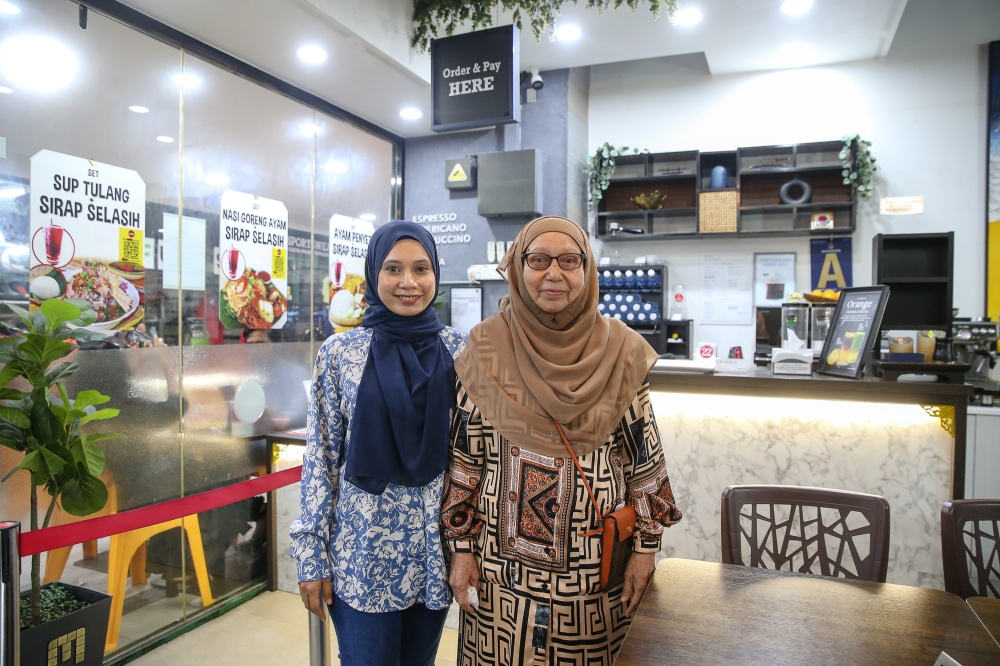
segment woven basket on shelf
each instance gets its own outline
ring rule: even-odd
[[[739,202],[739,192],[735,190],[727,190],[714,192],[700,192],[699,197],[699,232],[704,233],[723,233],[736,232]]]

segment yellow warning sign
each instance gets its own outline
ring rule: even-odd
[[[456,163],[454,167],[448,177],[448,182],[455,182],[466,181],[468,180],[468,176],[462,167],[461,163]]]

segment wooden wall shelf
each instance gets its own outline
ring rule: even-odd
[[[622,156],[616,159],[616,170],[598,208],[596,236],[606,240],[671,240],[771,236],[840,236],[853,234],[855,228],[856,202],[853,188],[843,184],[840,140],[815,143],[753,147],[721,152],[692,151]],[[728,171],[727,187],[736,189],[740,196],[736,232],[706,233],[699,229],[699,193],[713,191],[710,186],[712,169],[720,164]],[[784,204],[780,197],[781,186],[794,178],[807,182],[812,189],[812,198],[804,204]],[[636,209],[630,198],[658,191],[666,196],[662,208],[655,210]],[[811,230],[812,214],[829,210],[834,215],[834,229]]]

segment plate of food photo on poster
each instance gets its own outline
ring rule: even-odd
[[[77,299],[87,301],[97,314],[97,321],[86,328],[106,334],[135,328],[144,318],[144,268],[145,184],[136,171],[42,149],[30,159],[31,195],[30,228],[31,265],[29,280],[30,307],[32,311],[48,298]]]
[[[329,265],[328,286],[329,319],[336,333],[345,331],[360,325],[368,306],[365,296],[366,291],[365,264],[369,242],[374,232],[374,226],[369,222],[336,214],[330,218],[329,249]]]
[[[288,213],[282,202],[254,195],[228,190],[222,195],[220,221],[220,320],[227,329],[247,328],[252,329],[281,329],[287,320]]]
[[[870,286],[842,290],[832,321],[832,333],[826,337],[817,372],[824,374],[856,379],[860,379],[871,352],[879,337],[881,322],[889,295],[889,286]]]

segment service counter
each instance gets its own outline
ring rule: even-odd
[[[758,368],[745,375],[691,374],[654,370],[649,376],[653,405],[677,502],[685,515],[681,523],[667,531],[663,543],[665,556],[721,562],[721,493],[726,486],[741,484],[782,484],[833,488],[883,495],[891,506],[888,582],[943,589],[940,537],[940,508],[944,501],[965,496],[967,403],[973,389],[963,385],[921,382],[887,382],[877,379],[849,380],[823,376],[773,376],[769,370]]]

